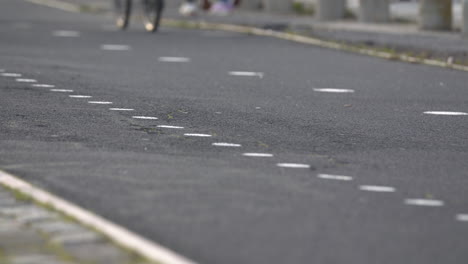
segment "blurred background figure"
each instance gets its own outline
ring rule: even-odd
[[[207,10],[212,14],[217,15],[222,15],[220,16],[228,15],[233,9],[235,5],[239,4],[240,0],[218,0],[214,3],[212,3],[208,0],[202,0],[201,3],[197,0],[185,0],[182,4],[179,9],[179,13],[184,16],[192,16],[197,15],[200,9]]]

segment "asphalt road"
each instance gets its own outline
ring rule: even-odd
[[[116,32],[109,17],[69,13],[16,0],[3,0],[0,5],[0,68],[4,71],[0,77],[0,167],[174,250],[200,263],[255,264],[286,263],[378,263],[465,264],[468,259],[468,116],[427,115],[426,111],[468,112],[468,73],[426,66],[407,64],[312,47],[274,39],[232,33],[165,28],[157,35],[146,34],[138,23],[127,32]],[[55,87],[37,87],[4,73],[20,73],[23,79],[33,79]],[[347,93],[318,92],[320,88],[349,89]],[[171,62],[161,57],[184,57],[190,61]],[[274,155],[267,157],[246,157],[243,153],[261,153]],[[253,72],[252,76],[229,75],[231,71]],[[92,104],[87,101],[108,101],[112,105]],[[206,134],[212,137],[194,137],[185,134]],[[112,111],[108,108],[135,109],[131,111]],[[215,147],[212,143],[241,144]],[[132,116],[154,117],[159,119],[137,119]],[[76,94],[93,97],[76,99]],[[181,129],[157,126],[177,126]]]

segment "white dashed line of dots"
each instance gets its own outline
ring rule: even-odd
[[[189,137],[212,137],[212,135],[206,134],[189,133],[188,133],[184,134],[184,136]]]
[[[311,166],[307,164],[291,163],[278,163],[277,166],[283,168],[290,168],[305,169],[309,169]]]
[[[459,112],[441,111],[427,111],[423,113],[429,115],[436,115],[453,116],[463,116],[468,115],[468,113],[464,112]]]
[[[468,214],[459,214],[456,216],[456,220],[462,222],[468,222]]]
[[[131,47],[127,45],[109,44],[104,44],[100,46],[101,50],[112,51],[127,51],[131,49]]]
[[[264,77],[264,73],[260,72],[256,72],[242,71],[231,71],[230,70],[229,75],[233,76],[248,77],[257,77],[262,78]]]
[[[18,73],[1,73],[1,76],[6,77],[21,77],[22,75]]]
[[[15,80],[17,81],[15,82],[28,83],[35,83],[38,81],[34,79],[27,79],[19,78]]]
[[[352,181],[353,179],[354,178],[350,176],[340,175],[322,174],[318,174],[317,177],[321,179],[331,180],[344,181]]]
[[[78,37],[80,36],[80,32],[76,31],[68,30],[57,30],[52,32],[52,35],[56,37]]]
[[[66,93],[70,93],[74,92],[74,90],[66,89],[50,89],[51,92],[55,92]]]
[[[97,104],[108,105],[113,104],[113,102],[107,101],[88,101],[89,104]]]
[[[313,90],[316,92],[331,93],[354,93],[355,91],[351,89],[345,89],[329,88],[318,88]]]
[[[240,144],[228,143],[222,142],[218,142],[216,143],[212,143],[212,146],[225,147],[242,147],[242,145]]]
[[[84,99],[88,99],[93,97],[92,96],[86,95],[69,95],[70,98]]]
[[[439,207],[444,205],[444,202],[440,200],[424,199],[406,199],[405,202],[406,205],[420,206],[435,207]]]
[[[244,153],[241,155],[248,157],[271,157],[275,156],[273,154],[265,153]]]
[[[158,125],[157,128],[161,128],[174,129],[184,129],[184,127],[178,126],[162,125]]]
[[[134,109],[128,108],[109,108],[110,111],[134,111]]]
[[[55,88],[55,85],[45,84],[32,84],[33,87],[44,88]]]
[[[390,192],[394,192],[397,190],[393,187],[385,186],[365,185],[361,185],[360,187],[359,185],[359,189],[363,191],[376,192],[382,192],[386,193]]]
[[[155,120],[159,119],[157,117],[147,116],[133,116],[131,117],[135,119],[150,120]]]
[[[158,58],[158,61],[163,62],[171,62],[180,63],[189,62],[191,61],[190,58],[182,57],[162,57]]]

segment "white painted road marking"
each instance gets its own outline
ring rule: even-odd
[[[160,57],[158,60],[161,62],[179,62],[181,63],[186,62],[190,62],[190,58],[182,57]]]
[[[21,77],[22,75],[18,73],[1,73],[1,76],[6,77]]]
[[[206,134],[189,133],[188,133],[184,134],[184,136],[191,137],[212,137],[212,135]]]
[[[74,92],[74,90],[66,89],[50,89],[51,92],[55,92],[68,93]]]
[[[464,222],[468,222],[468,214],[459,214],[456,216],[456,220],[459,221]]]
[[[353,177],[349,176],[342,175],[338,175],[322,174],[318,174],[318,176],[317,177],[322,179],[333,180],[345,181],[349,181],[353,180]]]
[[[100,46],[101,50],[114,51],[127,51],[131,49],[131,47],[127,45],[109,44],[104,44]]]
[[[160,245],[136,234],[91,212],[84,209],[56,196],[38,188],[10,174],[0,171],[0,184],[4,185],[20,193],[25,194],[38,202],[49,205],[54,209],[77,220],[81,224],[96,230],[122,246],[140,254],[149,260],[157,263],[176,264],[195,264],[195,263]]]
[[[46,88],[55,88],[55,85],[45,84],[32,84],[33,87]]]
[[[432,115],[437,115],[454,116],[461,116],[468,115],[468,113],[464,112],[458,112],[442,111],[427,111],[423,113],[425,114]]]
[[[106,105],[113,104],[112,102],[106,101],[88,101],[89,104],[101,104]]]
[[[78,37],[80,36],[80,32],[76,31],[68,30],[57,30],[52,32],[52,35],[58,37]]]
[[[278,167],[287,168],[298,168],[309,169],[310,167],[310,165],[306,164],[290,163],[280,163],[276,164]]]
[[[157,128],[161,128],[176,129],[184,129],[184,127],[178,126],[161,125],[158,125]]]
[[[333,93],[354,93],[355,91],[351,89],[345,89],[329,88],[318,88],[313,90],[316,92]]]
[[[132,116],[132,118],[136,119],[151,120],[155,120],[159,119],[157,117],[145,116]]]
[[[109,110],[114,111],[134,111],[134,109],[126,108],[109,108]]]
[[[92,96],[86,95],[69,95],[70,98],[76,98],[81,99],[88,98],[92,98]]]
[[[406,199],[405,202],[405,204],[410,205],[420,206],[439,207],[444,205],[444,202],[439,200],[425,199]]]
[[[257,77],[262,78],[264,77],[264,73],[260,72],[256,72],[242,71],[231,71],[230,70],[229,75],[234,76],[251,77]]]
[[[15,80],[17,81],[15,82],[30,83],[35,83],[38,81],[34,79],[29,79],[19,78]]]
[[[248,157],[271,157],[275,156],[273,154],[265,153],[244,153],[241,155]]]
[[[360,187],[359,185],[359,189],[364,191],[377,192],[394,192],[397,190],[393,187],[385,186],[365,185],[361,185]]]
[[[213,146],[226,147],[240,147],[243,145],[239,144],[229,143],[222,142],[218,142],[216,143],[212,143]]]

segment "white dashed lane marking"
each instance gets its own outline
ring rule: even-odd
[[[1,73],[1,76],[6,77],[21,77],[22,75],[18,73]]]
[[[464,222],[468,222],[468,214],[459,214],[456,216],[456,220],[459,221]]]
[[[275,156],[273,154],[265,153],[244,153],[241,155],[248,157],[271,157]]]
[[[155,120],[159,119],[157,117],[147,116],[132,116],[132,118],[136,119],[151,120]]]
[[[310,167],[310,165],[306,164],[290,163],[279,163],[275,165],[279,166],[277,167],[288,168],[292,168],[305,169],[309,169]]]
[[[240,147],[243,145],[239,144],[229,143],[222,142],[218,142],[216,143],[212,143],[213,146],[224,147]]]
[[[51,92],[56,92],[65,93],[69,93],[74,92],[74,90],[66,89],[50,89]]]
[[[418,206],[439,207],[444,205],[444,202],[439,200],[425,199],[406,199],[404,204]]]
[[[423,113],[425,114],[432,115],[437,115],[454,116],[461,116],[468,115],[468,113],[464,112],[458,112],[442,111],[427,111]]]
[[[256,72],[242,71],[231,71],[230,70],[229,75],[233,76],[250,77],[257,77],[262,78],[264,77],[264,73],[260,72]]]
[[[89,104],[99,104],[106,105],[113,104],[112,102],[106,101],[88,101]]]
[[[360,187],[359,185],[359,189],[363,191],[376,192],[394,192],[397,190],[393,187],[385,186],[365,185],[361,185]]]
[[[157,128],[161,128],[174,129],[184,129],[184,127],[178,126],[162,125],[158,125]]]
[[[353,177],[349,176],[341,175],[321,174],[320,173],[317,177],[321,179],[333,180],[344,181],[349,181],[353,180]]]
[[[86,95],[69,95],[70,98],[72,98],[85,99],[92,98],[92,96]]]
[[[100,46],[101,50],[114,51],[127,51],[131,49],[131,47],[127,45],[109,44],[104,44]]]
[[[35,83],[38,81],[34,79],[29,79],[19,78],[15,80],[17,81],[15,82],[28,83]]]
[[[76,31],[68,30],[57,30],[52,32],[52,35],[56,37],[78,37],[80,36],[80,32]]]
[[[45,84],[32,84],[33,87],[44,88],[55,88],[55,85]]]
[[[184,136],[189,137],[212,137],[212,135],[206,134],[189,133],[188,133],[184,134]]]
[[[109,110],[114,111],[134,111],[134,109],[128,108],[109,108]]]
[[[186,62],[190,62],[190,58],[182,57],[160,57],[158,60],[161,62],[177,62],[181,63]]]
[[[345,89],[329,88],[318,88],[313,90],[316,92],[331,93],[354,93],[355,91],[351,89]]]

